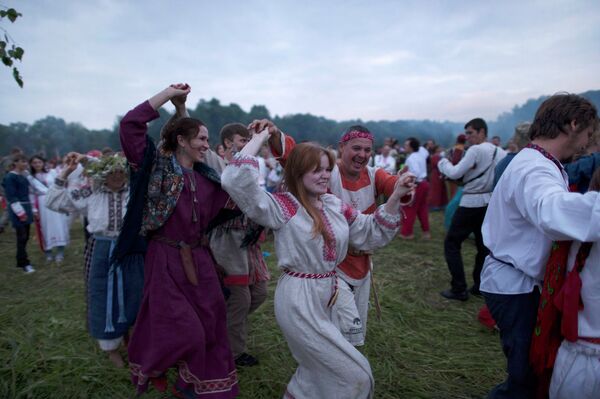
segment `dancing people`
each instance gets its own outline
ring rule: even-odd
[[[37,210],[38,217],[35,222],[36,226],[36,230],[40,246],[46,257],[46,262],[49,263],[54,261],[59,265],[64,259],[64,251],[65,247],[69,242],[69,229],[68,216],[50,209],[46,205],[46,192],[35,192],[31,195],[34,212]],[[46,168],[46,160],[37,154],[30,159],[31,176],[43,185],[47,190],[53,183],[58,174],[55,170]]]
[[[349,244],[358,250],[372,250],[388,243],[395,235],[401,221],[400,198],[413,190],[414,176],[407,174],[398,180],[386,204],[378,207],[373,215],[364,215],[335,196],[327,193],[328,185],[335,162],[332,154],[318,145],[310,143],[299,144],[289,153],[285,168],[285,182],[288,192],[271,194],[261,189],[257,182],[259,170],[255,156],[270,134],[266,125],[264,130],[254,135],[250,141],[225,169],[222,178],[223,186],[246,215],[257,223],[273,229],[279,266],[283,272],[275,291],[275,317],[299,366],[287,387],[284,397],[300,399],[325,398],[372,398],[374,384],[369,362],[358,350],[347,341],[334,323],[336,312],[331,308],[338,298],[340,280],[337,276],[337,266],[343,261]]]
[[[377,198],[382,194],[389,197],[393,192],[398,176],[389,174],[384,169],[368,166],[373,146],[373,136],[366,127],[355,125],[346,129],[339,142],[339,157],[332,170],[329,191],[364,214],[372,214],[377,208]],[[340,294],[335,306],[337,316],[333,319],[345,337],[355,346],[364,345],[367,326],[372,267],[370,252],[357,249],[350,245],[345,260],[336,267],[339,278]],[[250,127],[259,132],[267,125],[271,134],[269,141],[272,153],[279,158],[281,163],[285,164],[287,157],[296,145],[295,141],[290,135],[284,134],[271,121],[266,120],[254,121]]]
[[[124,362],[119,352],[119,347],[130,328],[134,324],[140,303],[144,277],[142,265],[122,265],[112,261],[111,256],[125,216],[129,190],[125,158],[118,155],[104,157],[98,160],[71,151],[66,157],[67,161],[60,175],[47,192],[46,203],[49,209],[66,213],[79,212],[87,218],[88,222],[86,229],[91,236],[87,244],[86,271],[87,323],[90,335],[97,340],[101,349],[106,352],[115,366],[123,368]],[[87,178],[92,182],[91,190],[79,190],[82,184],[79,180]],[[86,165],[83,173],[73,173],[77,168],[82,169],[80,163]]]
[[[480,118],[476,118],[465,124],[465,133],[471,145],[465,155],[458,164],[454,165],[447,159],[442,159],[438,164],[439,171],[450,179],[461,179],[464,188],[458,208],[454,214],[444,241],[444,255],[451,277],[451,288],[443,291],[439,294],[448,299],[466,301],[470,294],[480,296],[480,276],[484,260],[489,252],[483,243],[481,229],[493,188],[493,180],[495,167],[506,154],[504,150],[486,141],[488,130],[486,122]],[[473,272],[473,285],[467,292],[467,287],[461,250],[462,243],[473,233],[477,250]]]
[[[173,389],[176,394],[191,398],[234,398],[238,393],[237,376],[227,337],[225,301],[205,233],[208,225],[226,203],[228,196],[221,188],[218,174],[202,162],[208,149],[208,130],[200,120],[181,117],[163,129],[158,149],[147,135],[147,123],[159,117],[158,109],[167,102],[182,103],[191,89],[186,84],[176,84],[168,87],[128,112],[120,122],[120,136],[122,148],[136,176],[135,182],[136,190],[130,201],[125,227],[117,245],[136,242],[139,234],[147,238],[147,251],[145,255],[145,278],[142,302],[128,348],[132,378],[139,392],[145,391],[150,381],[158,390],[165,390],[167,383],[166,374],[169,368],[178,367],[178,377]]]
[[[576,240],[582,242],[600,240],[600,197],[596,191],[583,194],[569,192],[567,175],[562,164],[585,146],[598,118],[597,111],[593,104],[580,96],[571,94],[560,94],[551,97],[543,102],[538,109],[529,131],[532,142],[517,154],[505,170],[493,192],[482,227],[483,242],[489,250],[481,275],[481,288],[490,311],[500,330],[503,350],[507,359],[507,378],[489,393],[488,398],[531,398],[534,392],[535,380],[529,361],[529,350],[536,319],[542,281],[553,241]]]

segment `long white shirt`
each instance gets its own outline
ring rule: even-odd
[[[568,178],[566,172],[562,171],[550,160],[534,149],[525,148],[516,155],[503,174],[493,192],[482,227],[484,244],[499,261],[490,256],[486,257],[481,276],[481,291],[500,294],[519,294],[531,292],[535,286],[540,286],[543,279],[552,241],[559,240],[600,241],[600,196],[598,192],[590,192],[583,194],[568,192]]]
[[[418,152],[412,152],[407,158],[405,162],[405,166],[407,167],[408,171],[414,174],[418,182],[425,180],[427,177],[427,164],[426,159],[422,153]]]
[[[582,281],[581,296],[584,305],[584,309],[580,310],[578,316],[578,333],[580,337],[600,337],[600,266],[600,242],[595,242],[592,246],[584,267],[580,275]],[[581,242],[574,242],[571,246],[568,263],[568,270],[571,271],[574,266],[577,253],[581,245]]]
[[[378,167],[383,169],[387,172],[391,174],[396,174],[396,160],[393,156],[389,155],[386,157],[380,154],[379,154],[375,156],[375,167]]]
[[[484,143],[471,146],[465,154],[463,158],[457,165],[453,165],[448,159],[444,158],[439,161],[438,168],[441,173],[451,179],[458,179],[463,178],[464,181],[468,181],[478,176],[483,172],[486,171],[484,175],[472,181],[465,184],[462,198],[459,205],[468,208],[484,207],[488,204],[492,195],[494,175],[495,168],[499,161],[506,156],[506,151],[487,142]],[[495,159],[493,155],[495,150],[497,150]]]

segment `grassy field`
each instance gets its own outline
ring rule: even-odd
[[[475,297],[464,303],[442,299],[438,292],[448,287],[449,276],[443,257],[442,214],[432,213],[432,241],[403,241],[397,239],[374,255],[375,276],[383,312],[382,320],[377,322],[373,308],[370,314],[366,346],[362,350],[370,361],[374,373],[376,398],[482,398],[496,384],[504,378],[504,358],[501,352],[498,335],[485,330],[476,320],[476,313],[484,301]],[[63,265],[45,265],[33,237],[28,250],[38,272],[27,276],[14,266],[14,232],[9,228],[0,237],[0,392],[0,398],[127,398],[135,395],[126,369],[114,369],[85,330],[85,309],[82,272],[83,242],[81,230],[77,224],[73,231],[73,240]],[[276,260],[273,255],[267,258],[274,277],[270,284],[270,298],[251,318],[252,323],[249,341],[249,352],[260,359],[260,366],[239,370],[241,399],[281,398],[285,387],[296,366],[274,319],[272,298],[278,274],[275,268]],[[463,249],[469,277],[472,269],[474,245],[467,240]],[[152,398],[169,398],[153,390],[143,397]],[[272,252],[272,244],[263,249]]]

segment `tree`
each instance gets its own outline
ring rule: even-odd
[[[16,45],[14,39],[11,38],[5,28],[1,27],[0,28],[4,33],[4,40],[0,40],[0,57],[4,65],[12,69],[13,77],[17,83],[22,88],[23,86],[23,79],[14,63],[16,60],[21,61],[24,53],[24,49]],[[17,18],[23,16],[13,8],[0,10],[0,22],[6,17],[13,24]]]

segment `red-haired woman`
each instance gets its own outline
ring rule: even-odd
[[[226,168],[222,176],[222,185],[246,215],[259,224],[273,229],[278,262],[283,274],[279,280],[275,294],[275,316],[294,357],[298,363],[298,367],[287,387],[285,398],[362,398],[372,398],[374,384],[369,362],[353,345],[346,340],[334,323],[332,308],[337,296],[337,279],[334,268],[345,258],[349,243],[359,250],[370,250],[387,244],[394,236],[401,222],[400,198],[413,190],[414,175],[400,177],[388,202],[371,215],[364,215],[327,192],[329,180],[334,163],[332,154],[316,144],[306,143],[297,145],[288,157],[284,173],[287,192],[271,194],[261,189],[257,182],[258,163],[255,157],[268,136],[267,129],[255,135]]]

